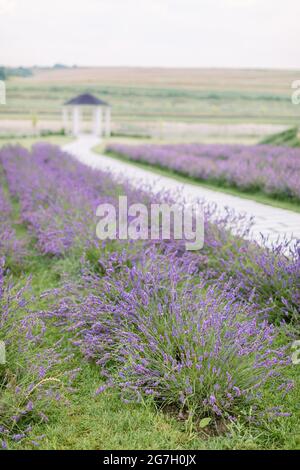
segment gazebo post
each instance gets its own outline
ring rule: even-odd
[[[65,106],[64,105],[62,109],[62,113],[63,127],[66,134],[68,131],[68,108]]]
[[[94,110],[94,134],[101,137],[102,135],[102,110],[100,106],[97,106]]]
[[[73,109],[73,134],[76,136],[78,136],[80,132],[80,110],[79,106],[74,106]]]
[[[110,137],[111,133],[111,108],[108,106],[107,105],[105,112],[105,135],[106,137]]]

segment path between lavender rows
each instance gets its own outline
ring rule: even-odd
[[[254,224],[249,237],[259,240],[261,234],[269,237],[270,243],[278,239],[289,238],[300,239],[300,213],[297,213],[263,204],[247,199],[241,198],[217,191],[214,191],[197,185],[185,183],[181,183],[170,177],[162,176],[150,170],[139,168],[133,164],[117,160],[108,156],[95,153],[92,149],[100,143],[100,139],[89,135],[82,135],[75,141],[64,146],[63,149],[72,155],[81,162],[93,168],[101,170],[106,170],[110,172],[113,178],[119,181],[127,179],[136,187],[142,188],[151,186],[152,191],[159,192],[163,189],[176,192],[179,188],[181,197],[190,203],[194,202],[201,197],[208,201],[216,204],[221,212],[226,206],[238,213],[254,216]]]

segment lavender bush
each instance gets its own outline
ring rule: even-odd
[[[245,250],[246,244],[235,243],[233,240],[231,247],[225,247],[221,250],[217,269],[221,270],[229,276],[239,281],[240,285],[240,293],[244,299],[251,297],[252,301],[258,305],[263,305],[269,308],[268,319],[276,322],[287,321],[299,325],[300,319],[300,240],[292,244],[287,241],[271,248],[261,247],[250,242]]]
[[[55,315],[59,321],[66,324],[75,336],[74,343],[79,346],[87,358],[96,361],[108,382],[98,390],[99,394],[108,387],[117,387],[125,401],[139,401],[146,397],[152,397],[161,406],[175,406],[180,410],[201,418],[210,417],[216,421],[221,418],[232,419],[241,418],[259,420],[265,411],[258,404],[264,385],[271,383],[282,390],[289,385],[281,382],[279,371],[290,363],[284,348],[274,345],[277,334],[275,328],[264,321],[259,321],[260,315],[256,307],[238,301],[238,289],[231,283],[221,282],[210,287],[194,280],[195,268],[190,265],[188,270],[177,257],[171,257],[167,260],[152,248],[143,258],[139,266],[126,267],[120,257],[108,263],[106,276],[99,278],[87,278],[85,287],[89,293],[78,302],[72,303],[67,297]]]
[[[201,144],[160,145],[143,145],[133,146],[121,144],[112,144],[107,147],[107,152],[113,152],[135,161],[140,161],[159,166],[196,179],[216,182],[224,185],[235,186],[243,190],[252,191],[260,190],[267,194],[284,199],[291,199],[300,200],[300,150],[283,147],[273,147],[269,145],[257,145],[253,146],[216,144],[205,145]]]
[[[26,438],[33,439],[32,432],[34,424],[48,421],[47,411],[55,401],[66,401],[64,396],[75,374],[75,370],[66,371],[66,365],[63,370],[61,365],[69,363],[72,357],[61,341],[49,344],[47,340],[48,330],[44,321],[32,309],[33,301],[29,283],[21,288],[13,286],[10,277],[5,274],[6,270],[4,259],[0,259],[0,341],[4,341],[6,352],[6,362],[0,365],[0,447],[7,448],[11,441],[18,442]],[[37,441],[33,441],[33,445],[38,445],[39,435]]]
[[[3,190],[0,185],[0,256],[12,257],[13,256],[16,262],[20,262],[20,261],[25,254],[25,248],[24,243],[16,238],[16,234],[11,221],[11,206],[5,195]]]

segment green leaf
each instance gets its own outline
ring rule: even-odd
[[[211,420],[211,418],[203,418],[200,422],[200,428],[202,428],[202,429],[206,427],[210,424]]]

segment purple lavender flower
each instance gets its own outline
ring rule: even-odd
[[[240,145],[210,144],[143,145],[133,146],[122,144],[110,144],[107,148],[107,152],[113,152],[135,161],[142,161],[162,167],[198,179],[212,181],[237,187],[243,190],[260,190],[268,194],[285,199],[290,198],[300,201],[300,182],[299,178],[300,168],[300,149],[265,145],[254,145],[250,146]]]

